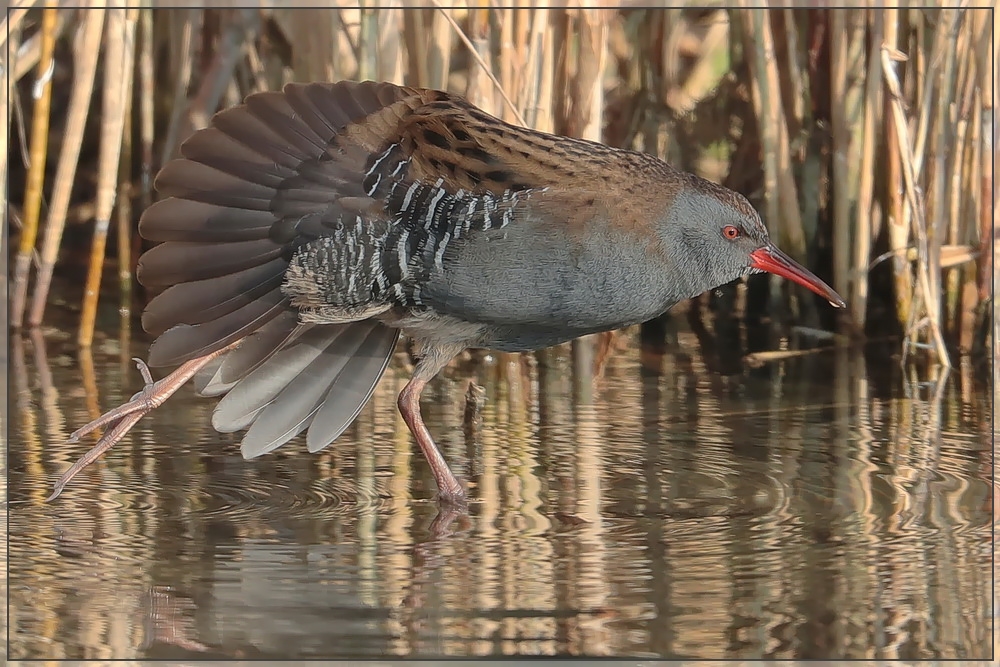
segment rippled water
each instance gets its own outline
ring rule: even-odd
[[[402,351],[361,417],[332,448],[311,456],[300,441],[252,462],[241,459],[237,437],[217,434],[208,426],[214,403],[183,389],[51,503],[43,502],[57,477],[94,442],[63,445],[68,433],[137,390],[141,381],[128,357],[145,354],[145,341],[121,342],[112,318],[92,354],[79,356],[68,333],[11,339],[9,402],[9,625],[11,658],[303,658],[522,655],[736,658],[989,658],[994,644],[991,580],[993,488],[990,404],[967,366],[938,381],[899,368],[883,351],[830,350],[720,375],[704,341],[684,328],[670,333],[663,349],[642,348],[635,333],[620,334],[596,380],[587,346],[567,346],[530,356],[471,357],[455,364],[425,391],[424,417],[455,470],[472,481],[469,516],[437,515],[430,472],[395,409],[394,397],[407,378]],[[469,380],[484,386],[487,399],[478,421],[463,419]]]

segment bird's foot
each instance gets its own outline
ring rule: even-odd
[[[162,403],[176,388],[167,392],[162,391],[163,385],[170,377],[154,383],[147,365],[141,359],[135,358],[135,363],[145,383],[143,389],[133,395],[129,401],[109,411],[73,432],[67,442],[72,443],[78,442],[84,436],[102,427],[108,427],[98,440],[97,444],[68,469],[56,483],[52,494],[47,499],[47,503],[59,496],[67,484],[84,468],[101,456],[123,438],[139,420]]]
[[[156,387],[159,383],[154,382],[148,367],[144,361],[138,358],[132,358],[144,380],[144,388],[132,396],[129,401],[105,413],[72,433],[67,442],[72,443],[78,442],[82,437],[101,427],[114,423],[120,423],[125,418],[140,412],[144,415],[160,404],[153,401]],[[114,426],[109,431],[114,431]]]
[[[236,346],[239,341],[224,348],[184,363],[173,372],[155,383],[144,360],[133,358],[145,383],[143,389],[133,395],[129,401],[118,407],[111,410],[72,433],[68,441],[70,443],[78,442],[82,437],[102,427],[107,427],[95,446],[85,454],[64,473],[55,485],[54,490],[46,501],[50,501],[58,497],[68,483],[82,470],[101,456],[123,438],[140,419],[159,406],[213,359]]]
[[[444,486],[440,487],[436,495],[436,500],[441,509],[455,510],[461,512],[468,510],[468,501],[466,492],[464,486],[454,477],[455,485]]]

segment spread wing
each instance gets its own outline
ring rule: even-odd
[[[242,444],[248,458],[269,451],[308,429],[307,444],[312,451],[327,445],[344,430],[368,399],[389,360],[399,332],[369,319],[324,326],[303,323],[281,287],[292,260],[307,244],[342,234],[345,220],[384,221],[384,211],[367,196],[361,184],[369,158],[403,117],[425,102],[427,93],[385,84],[343,82],[335,84],[290,85],[283,91],[252,95],[245,104],[222,112],[181,146],[182,157],[167,164],[156,178],[156,189],[165,197],[147,210],[140,221],[140,233],[148,240],[162,242],[140,258],[139,280],[148,287],[167,288],[150,302],[141,319],[146,330],[158,336],[149,353],[152,366],[174,365],[212,352],[243,338],[241,346],[214,361],[196,380],[198,390],[209,395],[225,394],[212,421],[219,431],[249,430]]]

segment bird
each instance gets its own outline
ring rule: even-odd
[[[237,106],[221,111],[182,144],[179,156],[165,164],[154,181],[159,198],[140,217],[139,234],[155,245],[140,257],[136,276],[145,287],[160,291],[146,306],[140,323],[155,339],[148,352],[148,366],[178,368],[155,383],[145,361],[136,360],[147,385],[131,400],[73,433],[71,442],[100,427],[108,427],[98,444],[57,482],[54,498],[77,471],[123,437],[137,421],[192,378],[198,395],[219,398],[211,423],[221,433],[245,431],[240,448],[247,460],[269,453],[304,432],[307,451],[316,453],[335,441],[364,407],[385,371],[401,333],[410,339],[416,361],[412,375],[398,396],[398,409],[431,468],[442,504],[467,503],[465,485],[453,474],[421,418],[420,391],[457,355],[469,347],[521,353],[651,320],[680,302],[753,273],[769,272],[803,285],[841,309],[846,303],[830,286],[776,247],[756,210],[742,194],[673,167],[655,156],[508,124],[452,93],[380,82],[288,83],[282,90],[254,93]]]

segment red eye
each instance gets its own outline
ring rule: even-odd
[[[737,227],[730,225],[723,227],[723,235],[728,239],[733,240],[737,238],[741,235],[741,231]]]

